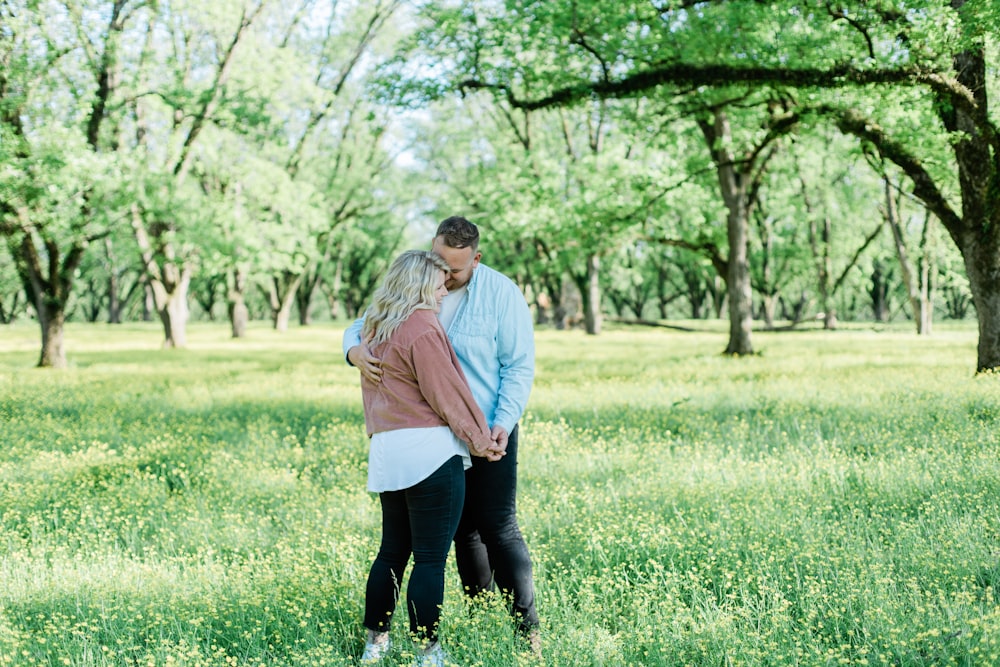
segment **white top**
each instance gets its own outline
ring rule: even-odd
[[[395,491],[408,488],[427,478],[454,455],[462,456],[465,470],[472,466],[468,447],[446,426],[400,429],[374,433],[370,440],[368,471],[368,492]]]
[[[468,291],[468,283],[462,287],[448,293],[442,300],[438,317],[446,333],[450,328],[451,324],[458,311],[460,306]]]

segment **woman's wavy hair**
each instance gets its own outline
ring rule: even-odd
[[[399,255],[390,266],[380,286],[374,294],[372,303],[366,313],[362,333],[363,338],[370,338],[367,343],[373,347],[389,339],[402,323],[417,309],[434,309],[437,304],[435,295],[439,271],[450,272],[450,267],[442,258],[433,252],[418,250],[408,250]]]

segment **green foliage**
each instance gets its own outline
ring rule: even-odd
[[[371,296],[392,260],[400,250],[405,250],[403,228],[388,215],[362,219],[358,224],[336,230],[331,238],[335,260],[332,268],[342,272],[343,278],[339,282],[332,276],[325,274],[331,289],[339,287],[339,291],[333,295],[346,307],[348,317],[359,317],[369,304]],[[429,240],[421,240],[416,247],[427,247]]]
[[[607,328],[599,339],[576,332],[539,331],[537,381],[522,427],[519,506],[521,523],[533,556],[547,665],[602,666],[892,664],[910,667],[995,664],[999,655],[997,495],[1000,491],[997,377],[970,378],[965,359],[976,346],[974,327],[962,326],[925,339],[893,329],[760,335],[762,355],[735,360],[719,356],[724,329],[695,333]],[[188,349],[150,354],[160,345],[157,327],[70,325],[72,370],[59,374],[29,369],[34,359],[32,333],[17,325],[0,331],[0,413],[5,445],[0,460],[0,666],[182,664],[190,667],[352,665],[361,653],[364,581],[379,538],[378,502],[364,491],[366,451],[357,374],[340,359],[338,326],[291,330],[282,336],[261,326],[249,339],[232,340],[223,326],[192,325]],[[497,667],[523,663],[502,600],[490,597],[467,607],[449,563],[442,636],[457,664]],[[401,622],[392,630],[399,649],[389,664],[410,664]]]
[[[22,313],[25,302],[23,286],[16,271],[14,262],[7,244],[0,243],[0,323],[6,324],[11,322]]]

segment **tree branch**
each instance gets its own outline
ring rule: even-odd
[[[894,83],[916,85],[930,83],[930,77],[937,74],[913,67],[904,67],[896,69],[860,69],[848,64],[836,65],[829,69],[749,67],[715,64],[700,65],[684,63],[670,63],[654,69],[637,72],[618,80],[593,81],[560,88],[543,97],[531,100],[518,98],[508,86],[468,78],[458,85],[461,90],[489,89],[503,93],[511,105],[517,108],[533,110],[568,104],[593,96],[613,98],[631,96],[666,84],[687,85],[730,85],[734,83],[763,83],[828,88],[837,88],[857,85]]]
[[[833,286],[831,293],[834,294],[839,291],[846,279],[850,271],[856,264],[862,254],[879,235],[884,225],[880,222],[875,228],[873,232],[867,236],[864,242],[856,251],[852,257],[843,269]]]
[[[989,119],[986,109],[976,102],[974,93],[955,78],[941,72],[919,67],[903,67],[892,69],[860,69],[850,64],[835,65],[829,69],[750,67],[715,64],[699,65],[683,63],[671,63],[660,67],[635,73],[618,80],[591,81],[561,88],[537,99],[520,99],[508,86],[469,79],[458,84],[461,91],[486,89],[501,93],[513,107],[530,110],[566,105],[591,97],[618,98],[639,94],[663,85],[711,86],[750,83],[825,88],[831,89],[865,85],[899,84],[905,86],[926,86],[967,114],[996,153],[1000,155],[1000,133]]]
[[[962,218],[950,205],[931,175],[918,158],[911,153],[902,143],[892,138],[883,128],[856,110],[848,110],[830,107],[824,107],[817,110],[833,117],[839,129],[846,134],[851,134],[872,143],[882,155],[901,168],[914,183],[914,193],[942,222],[955,241],[960,244],[959,235],[963,227]]]

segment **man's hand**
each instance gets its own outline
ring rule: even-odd
[[[490,442],[485,448],[481,449],[470,447],[470,451],[473,456],[482,457],[492,462],[499,461],[506,453],[507,441],[508,439],[506,430],[501,427],[495,427],[492,429]]]
[[[505,453],[507,447],[509,435],[507,431],[504,427],[497,425],[493,425],[491,432],[491,436],[495,443],[494,448]]]
[[[366,344],[362,343],[349,348],[347,357],[351,364],[358,368],[362,375],[373,383],[378,384],[381,380],[382,374],[381,363],[380,359],[372,355],[371,351]]]

